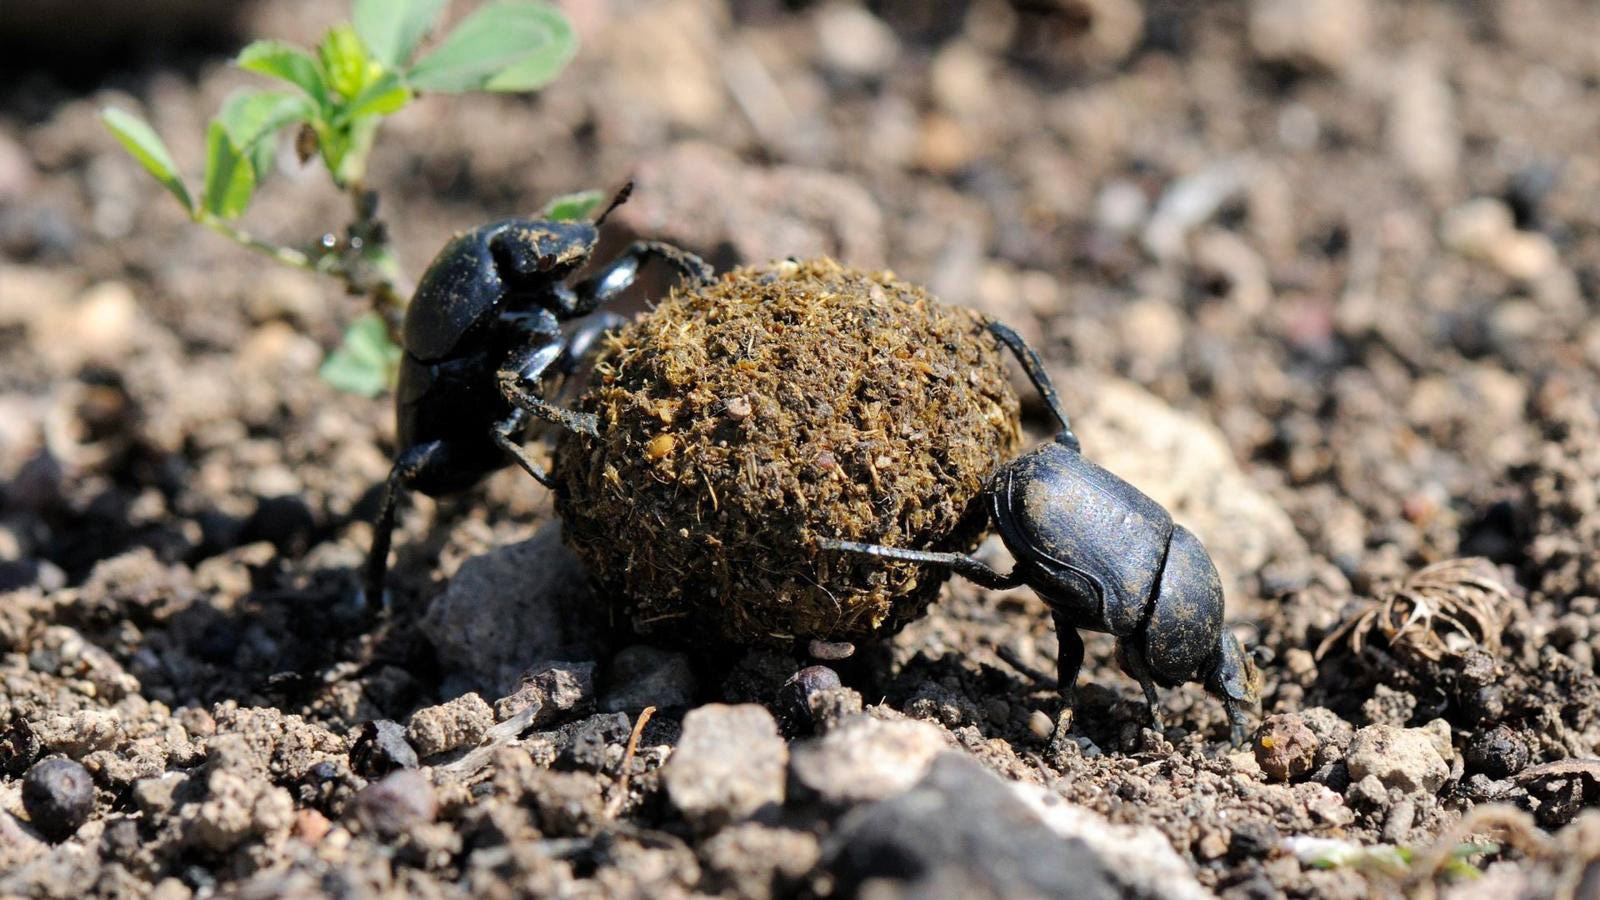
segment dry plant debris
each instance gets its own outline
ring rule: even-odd
[[[1500,650],[1500,636],[1505,626],[1510,596],[1488,560],[1474,557],[1442,561],[1425,567],[1411,574],[1385,595],[1339,625],[1319,645],[1316,656],[1322,658],[1337,645],[1344,642],[1353,654],[1360,655],[1374,631],[1395,654],[1437,662],[1477,649],[1493,654]]]

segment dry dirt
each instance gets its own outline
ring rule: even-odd
[[[1220,705],[1195,684],[1163,691],[1164,735],[1142,728],[1142,699],[1102,636],[1090,636],[1075,741],[1048,740],[1055,637],[1036,597],[951,583],[929,613],[889,641],[817,670],[804,649],[681,653],[620,635],[557,536],[548,494],[512,469],[460,499],[414,502],[402,518],[389,613],[373,618],[351,601],[394,436],[390,405],[334,392],[315,372],[361,301],[195,229],[96,123],[109,102],[146,113],[190,176],[200,168],[204,119],[249,76],[226,65],[244,35],[311,43],[341,10],[303,0],[240,4],[236,33],[120,45],[84,12],[82,45],[44,26],[0,81],[0,895],[185,897],[195,895],[1029,896],[1588,896],[1600,878],[1600,521],[1600,10],[1584,0],[1306,0],[815,3],[768,0],[572,0],[584,47],[570,71],[538,97],[423,98],[387,125],[371,170],[402,257],[417,272],[452,231],[538,208],[553,194],[638,180],[600,255],[636,235],[674,241],[725,266],[823,254],[902,277],[1017,328],[1050,362],[1087,453],[1166,504],[1216,555],[1239,637],[1271,652],[1256,746],[1231,749]],[[273,239],[302,242],[345,222],[345,203],[287,148],[246,223]],[[1428,564],[1472,555],[1478,585],[1411,586],[1419,615],[1324,639]],[[61,778],[40,762],[67,757],[93,777],[92,803]],[[1048,424],[1019,381],[1032,441]]]

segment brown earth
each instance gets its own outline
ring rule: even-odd
[[[50,896],[329,893],[794,896],[852,892],[1049,893],[1070,862],[1080,890],[1168,896],[1571,895],[1600,879],[1600,763],[1600,192],[1600,11],[1579,0],[1488,0],[1479,4],[1314,0],[825,3],[590,0],[566,4],[585,41],[573,68],[539,97],[423,98],[388,124],[372,163],[384,216],[413,272],[456,230],[539,207],[555,193],[638,180],[600,255],[636,235],[675,241],[722,266],[825,255],[895,274],[1015,327],[1051,362],[1086,452],[1172,509],[1216,555],[1239,636],[1272,651],[1256,753],[1231,750],[1221,707],[1195,684],[1163,692],[1164,735],[1142,728],[1142,699],[1101,636],[1090,636],[1074,741],[1048,740],[1054,693],[1024,670],[1052,671],[1056,641],[1037,597],[952,583],[927,615],[879,646],[783,685],[808,659],[782,650],[683,654],[619,636],[554,535],[548,494],[512,469],[459,500],[413,502],[398,533],[392,609],[373,619],[350,602],[394,440],[389,403],[335,393],[315,372],[361,301],[195,229],[98,126],[96,110],[111,102],[146,113],[190,175],[199,169],[204,119],[251,77],[226,66],[230,34],[78,57],[41,35],[28,67],[0,79],[0,855],[0,893]],[[1404,635],[1376,623],[1363,642],[1323,638],[1425,565],[1466,555],[1490,559],[1494,614],[1456,628],[1460,585],[1417,589],[1429,608]],[[246,223],[274,240],[303,242],[344,222],[345,203],[287,148]],[[25,772],[57,755],[79,761],[94,780],[93,806],[77,828],[24,809]],[[312,43],[340,10],[302,0],[263,0],[240,13],[242,33]],[[1019,786],[1002,792],[939,752],[950,747]],[[967,812],[917,820],[928,797]],[[1020,389],[1036,441],[1048,423]],[[948,838],[968,851],[923,859]]]

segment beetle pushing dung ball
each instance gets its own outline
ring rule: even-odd
[[[992,589],[1029,585],[1051,609],[1061,644],[1057,671],[1066,723],[1084,653],[1078,629],[1114,634],[1120,663],[1143,687],[1157,728],[1156,686],[1198,681],[1225,703],[1236,744],[1243,739],[1244,709],[1258,698],[1258,673],[1224,623],[1221,581],[1199,541],[1145,494],[1085,458],[1039,358],[1013,331],[969,311],[943,306],[914,285],[821,260],[739,269],[714,280],[698,257],[665,245],[642,241],[583,283],[565,284],[592,253],[598,224],[511,220],[470,232],[449,243],[421,282],[407,318],[405,359],[397,402],[402,446],[389,479],[367,569],[368,597],[380,597],[396,500],[406,487],[435,495],[463,489],[513,461],[554,492],[566,539],[636,632],[666,641],[701,646],[857,641],[887,636],[924,612],[951,571]],[[589,314],[626,287],[651,256],[676,266],[685,282],[652,312],[629,324],[602,312],[564,338],[559,323]],[[1018,405],[1002,368],[1006,350],[1017,358],[1060,425],[1056,440],[1018,457]],[[571,371],[598,340],[592,385],[574,410],[551,405],[542,394],[547,374]],[[563,432],[548,476],[519,443],[535,420],[559,425]],[[991,521],[1018,563],[1004,574],[969,556]]]

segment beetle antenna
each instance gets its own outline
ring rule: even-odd
[[[1008,326],[996,321],[990,321],[987,327],[991,333],[1011,350],[1046,403],[1059,426],[1056,441],[1074,450],[1080,449],[1080,444],[1072,429],[1067,415],[1062,407],[1059,397],[1036,351]]]
[[[620,206],[627,202],[630,197],[634,187],[634,182],[629,179],[619,190],[609,205],[593,223],[596,228],[600,227],[611,213]]]

